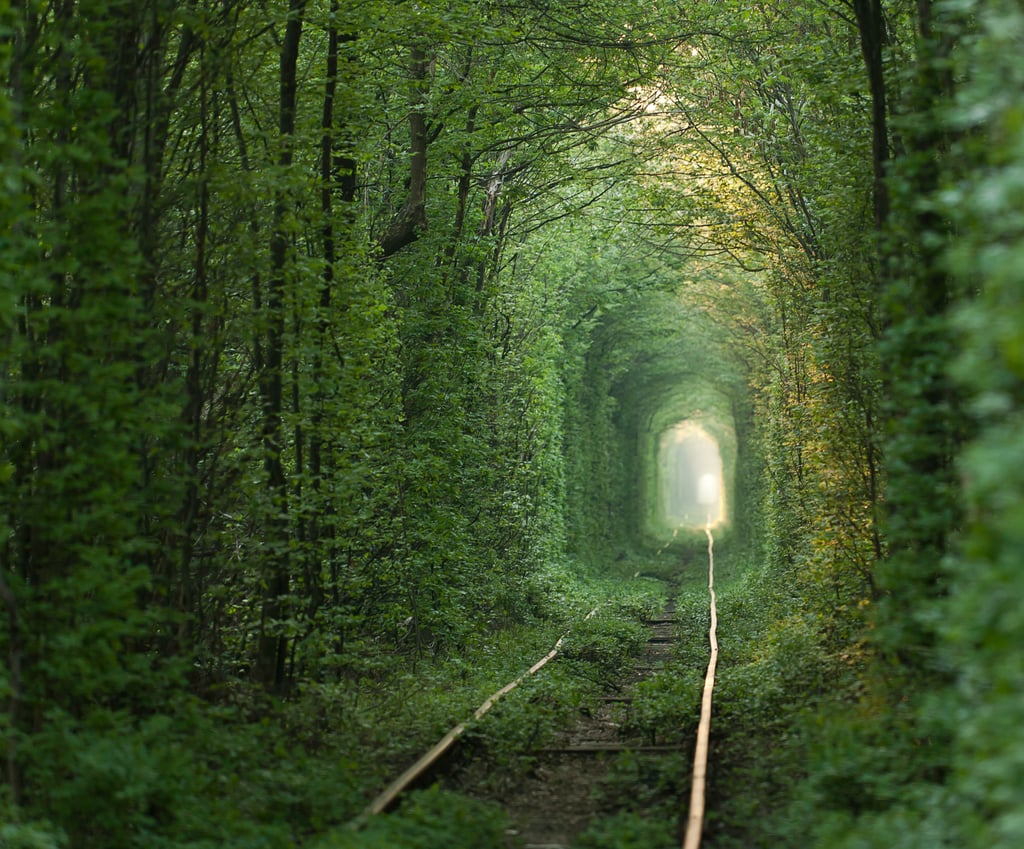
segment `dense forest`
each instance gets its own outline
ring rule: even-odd
[[[657,462],[662,435],[688,421],[718,445],[724,469],[722,661],[708,845],[1015,849],[1024,844],[1024,92],[1024,10],[1015,0],[704,0],[675,4],[629,0],[0,0],[0,753],[0,847],[498,847],[494,806],[438,792],[359,831],[347,826],[386,779],[599,602],[621,612],[684,585],[703,539],[666,517]],[[562,664],[533,701],[572,711],[575,668],[618,651],[612,612],[577,631],[577,666]],[[507,764],[524,729],[513,704],[475,744]],[[662,694],[660,722],[692,728],[693,681]]]

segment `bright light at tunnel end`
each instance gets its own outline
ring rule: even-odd
[[[717,440],[700,425],[692,421],[683,421],[662,432],[658,448],[659,501],[661,521],[669,528],[695,530],[703,528],[715,528],[724,522],[726,515],[722,460]]]

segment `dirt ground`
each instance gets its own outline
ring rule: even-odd
[[[508,849],[551,849],[569,846],[597,815],[608,812],[600,809],[600,791],[609,771],[609,759],[615,756],[613,752],[551,752],[539,753],[536,767],[525,781],[503,800],[512,824],[508,832]],[[550,747],[581,748],[585,746],[621,745],[623,741],[619,733],[622,704],[608,703],[592,716],[580,718],[580,722]]]

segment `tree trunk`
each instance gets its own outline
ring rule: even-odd
[[[406,201],[394,216],[386,232],[380,241],[380,258],[384,260],[416,240],[427,225],[426,211],[427,159],[428,141],[425,110],[426,82],[429,64],[424,49],[415,46],[411,51],[410,72],[411,81],[410,106],[408,121],[410,133],[410,170],[409,193]]]
[[[886,32],[882,9],[881,0],[854,0],[853,4],[857,20],[862,52],[867,73],[872,104],[872,159],[874,179],[873,207],[876,227],[880,231],[888,217],[889,203],[886,182],[886,170],[889,154],[887,118],[887,104],[884,72],[883,51],[886,41]]]
[[[263,411],[262,440],[269,512],[266,536],[270,566],[268,570],[261,611],[261,624],[254,672],[257,680],[269,690],[280,691],[284,688],[287,637],[277,633],[276,623],[281,618],[284,601],[290,587],[288,500],[287,484],[282,457],[283,445],[283,364],[285,321],[285,290],[289,261],[290,236],[287,228],[288,190],[280,187],[275,197],[270,248],[270,273],[267,286],[265,363],[260,382]],[[284,171],[292,164],[297,100],[297,66],[306,0],[290,0],[289,15],[280,55],[279,155],[278,164]]]

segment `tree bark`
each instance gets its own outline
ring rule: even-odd
[[[181,514],[181,551],[177,595],[178,610],[186,615],[178,628],[178,650],[187,639],[193,592],[191,579],[195,533],[201,505],[200,470],[201,447],[203,436],[203,406],[209,400],[204,390],[203,374],[205,365],[206,344],[204,340],[204,312],[208,300],[207,253],[209,230],[209,184],[207,170],[209,138],[208,92],[205,68],[205,50],[200,50],[201,76],[200,80],[199,179],[198,218],[194,234],[195,247],[193,279],[190,295],[190,348],[184,383],[185,399],[183,418],[187,440],[184,455],[186,482]]]
[[[428,139],[425,110],[426,81],[429,64],[424,50],[418,46],[411,49],[410,73],[412,84],[408,122],[410,134],[410,169],[409,192],[405,202],[392,219],[387,230],[379,242],[379,257],[383,261],[418,239],[427,226],[426,209],[427,162]]]
[[[860,39],[861,48],[867,72],[872,105],[871,111],[872,123],[872,158],[874,181],[873,199],[874,215],[876,229],[881,230],[887,220],[889,212],[889,202],[886,181],[886,171],[889,155],[887,116],[887,105],[883,58],[883,50],[887,39],[881,0],[853,0]]]
[[[266,301],[267,327],[264,367],[260,382],[263,410],[262,439],[268,503],[270,513],[266,530],[270,562],[262,604],[260,633],[254,672],[257,680],[268,690],[280,691],[284,688],[287,637],[275,633],[275,622],[281,617],[284,600],[290,589],[288,501],[287,483],[282,459],[283,443],[283,364],[285,321],[285,291],[289,257],[290,238],[286,223],[289,193],[286,188],[278,188],[275,199],[270,249],[270,270]],[[297,94],[297,66],[306,0],[290,0],[288,20],[280,54],[279,151],[278,164],[284,171],[293,163]]]
[[[16,807],[21,802],[21,775],[18,765],[17,729],[20,718],[20,709],[22,701],[22,670],[21,666],[22,650],[21,629],[17,598],[4,576],[4,567],[0,564],[0,600],[6,609],[8,622],[7,635],[8,688],[9,692],[7,703],[7,723],[9,729],[6,742],[6,762],[5,776],[10,789],[11,800]]]

